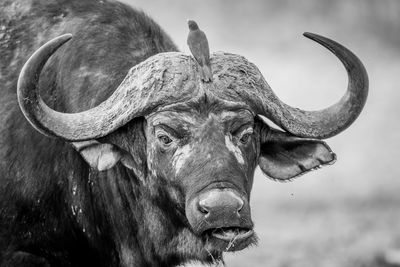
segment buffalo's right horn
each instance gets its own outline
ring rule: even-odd
[[[308,33],[304,33],[305,36],[319,43],[328,49],[338,57],[345,67],[348,74],[348,87],[344,96],[335,104],[322,110],[314,111],[307,111],[292,107],[286,104],[273,95],[268,92],[267,97],[265,99],[265,109],[269,109],[271,105],[271,98],[273,103],[280,108],[273,110],[268,110],[266,114],[271,120],[289,132],[297,136],[323,139],[331,137],[341,132],[353,123],[361,112],[365,104],[368,93],[368,75],[361,61],[349,50],[340,44],[332,40],[316,34]],[[269,91],[271,89],[265,88]]]
[[[345,67],[348,75],[348,85],[347,90],[343,97],[335,104],[322,110],[310,111],[302,110],[291,106],[280,100],[272,90],[255,64],[250,62],[242,56],[221,52],[214,53],[211,59],[213,66],[214,83],[216,88],[227,88],[224,90],[214,90],[211,92],[219,98],[239,103],[245,102],[255,114],[258,114],[266,117],[288,132],[299,137],[323,139],[331,137],[339,133],[344,130],[354,122],[361,112],[365,104],[368,93],[368,75],[361,61],[349,50],[340,44],[327,38],[311,33],[305,33],[305,36],[321,44],[335,54],[341,61]]]

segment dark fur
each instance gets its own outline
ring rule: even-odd
[[[21,67],[31,54],[45,42],[64,33],[73,33],[73,39],[53,56],[42,73],[40,86],[42,96],[51,107],[64,112],[76,112],[93,107],[108,97],[123,79],[130,67],[159,52],[177,50],[170,38],[146,15],[123,4],[111,1],[79,0],[68,1],[58,0],[8,1],[0,2],[0,86],[1,90],[0,107],[0,176],[0,266],[121,266],[121,243],[138,253],[131,256],[131,262],[138,266],[168,266],[177,264],[188,259],[191,248],[186,248],[185,253],[175,252],[174,241],[179,230],[185,227],[181,215],[171,206],[168,195],[164,193],[162,181],[151,191],[142,190],[142,179],[120,165],[111,170],[101,173],[91,170],[78,153],[67,143],[46,137],[35,131],[24,118],[18,106],[16,96],[16,82]],[[110,141],[135,156],[145,159],[146,147],[142,128],[143,120],[139,118],[106,138]],[[146,177],[146,163],[141,162],[142,172]],[[193,244],[193,251],[197,251],[200,244]]]

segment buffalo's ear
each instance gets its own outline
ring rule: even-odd
[[[336,156],[327,144],[321,140],[297,137],[275,129],[267,127],[263,127],[261,134],[261,143],[259,165],[264,174],[274,180],[285,181],[296,177],[327,164],[332,164],[336,161]]]
[[[104,171],[112,168],[119,162],[120,162],[127,167],[133,169],[135,164],[131,155],[125,151],[112,144],[105,143],[101,143],[97,141],[93,140],[88,141],[76,142],[72,143],[73,147],[77,150],[88,164],[94,169],[100,171]]]

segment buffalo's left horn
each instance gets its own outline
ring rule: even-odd
[[[335,104],[327,108],[316,111],[306,111],[292,107],[284,103],[274,96],[268,96],[275,98],[272,102],[275,102],[281,108],[277,108],[272,112],[268,111],[266,115],[277,124],[289,132],[297,136],[323,139],[331,137],[339,133],[344,130],[354,122],[364,107],[368,93],[368,75],[361,61],[349,50],[340,44],[334,41],[319,35],[305,32],[305,36],[317,42],[327,48],[339,58],[345,67],[348,74],[348,87],[344,96]],[[265,102],[265,106],[271,104],[270,100]],[[269,106],[264,108],[268,110]]]
[[[177,56],[176,52],[163,53],[156,55],[133,67],[124,80],[109,98],[94,108],[78,113],[64,113],[56,111],[47,106],[40,96],[38,86],[40,74],[45,64],[52,54],[65,43],[71,39],[72,34],[65,34],[50,41],[37,50],[25,64],[21,71],[18,82],[17,91],[19,105],[25,116],[35,129],[46,135],[57,137],[69,141],[81,141],[98,138],[106,135],[125,124],[133,118],[146,115],[150,111],[164,104],[187,100],[193,97],[195,88],[189,82],[194,79],[188,75],[184,81],[177,73],[182,73],[185,68],[187,69],[190,62],[187,57]],[[180,87],[184,90],[175,90]],[[165,78],[168,82],[164,83]]]

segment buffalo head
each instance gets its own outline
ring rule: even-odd
[[[100,171],[112,168],[118,161],[144,179],[148,190],[163,180],[170,198],[190,232],[203,241],[207,251],[218,255],[221,251],[242,249],[255,241],[249,203],[254,171],[257,166],[271,179],[285,181],[317,168],[335,162],[335,155],[321,139],[336,135],[348,127],[359,115],[367,98],[368,88],[368,77],[362,64],[354,54],[341,45],[329,39],[313,34],[306,34],[306,36],[328,48],[342,61],[348,73],[349,81],[347,92],[336,104],[320,111],[304,111],[285,104],[274,94],[255,65],[241,56],[227,53],[215,53],[211,55],[213,82],[204,84],[200,78],[198,66],[192,57],[181,53],[160,53],[133,67],[124,80],[108,99],[92,109],[78,113],[60,113],[49,108],[42,100],[36,88],[42,68],[51,55],[72,36],[66,35],[54,39],[43,46],[31,57],[22,70],[18,85],[18,99],[25,116],[36,129],[46,135],[60,138],[73,144],[90,166]],[[99,138],[106,136],[138,117],[144,118],[144,128],[146,159],[140,159],[115,144],[99,142]],[[268,118],[285,131],[269,127],[262,117]],[[146,171],[138,168],[138,161],[145,161]]]

